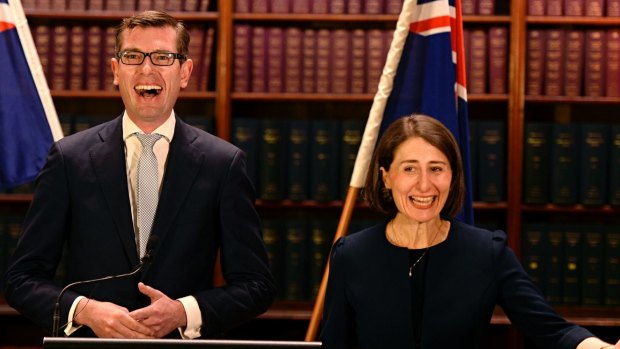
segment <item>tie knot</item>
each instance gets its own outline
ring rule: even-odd
[[[135,133],[136,137],[138,138],[142,145],[144,149],[152,149],[154,144],[158,140],[163,136],[159,134],[149,134]]]

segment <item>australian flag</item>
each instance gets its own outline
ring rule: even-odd
[[[36,81],[37,74],[32,74],[33,68],[42,76],[41,67],[23,11],[19,1],[0,0],[0,191],[34,180],[45,163],[47,153],[54,140],[63,137],[44,77]],[[40,98],[40,91],[47,92],[47,100]]]
[[[466,198],[463,209],[458,218],[467,223],[473,223],[473,202],[471,181],[467,101],[463,39],[463,31],[460,0],[405,0],[397,25],[377,92],[372,106],[350,185],[358,188],[362,186],[374,147],[380,131],[396,119],[414,113],[419,113],[431,116],[439,120],[450,129],[459,144],[465,171],[466,191]]]

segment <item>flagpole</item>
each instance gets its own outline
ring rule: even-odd
[[[9,7],[13,16],[17,32],[29,67],[51,131],[54,141],[57,141],[63,137],[63,133],[45,76],[43,72],[42,66],[32,38],[32,35],[20,0],[8,0]]]
[[[357,154],[350,184],[344,204],[337,230],[334,237],[334,242],[346,234],[359,191],[364,185],[368,169],[377,140],[387,101],[392,91],[394,79],[409,31],[409,26],[413,16],[414,0],[405,0],[397,22],[393,37],[375,96],[371,107],[361,143]],[[306,336],[304,341],[314,341],[317,335],[323,308],[329,272],[329,259],[328,259],[320,286],[318,291]]]

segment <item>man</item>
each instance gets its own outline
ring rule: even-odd
[[[51,328],[53,309],[61,290],[52,281],[66,244],[66,275],[68,283],[130,272],[146,253],[146,242],[150,235],[159,237],[152,263],[133,276],[70,288],[60,299],[60,318],[66,334],[122,338],[159,338],[173,335],[189,338],[212,336],[250,319],[265,311],[273,301],[275,289],[259,227],[259,219],[254,206],[254,190],[245,171],[245,155],[237,148],[209,134],[187,125],[175,115],[173,108],[180,90],[187,86],[193,67],[192,59],[187,59],[189,36],[183,24],[163,12],[148,11],[124,20],[118,28],[116,38],[116,57],[111,60],[114,82],[119,88],[126,112],[114,120],[65,138],[52,147],[46,165],[39,176],[31,207],[25,219],[23,233],[6,274],[5,294],[8,303],[24,315],[45,328]],[[214,288],[212,275],[219,248],[226,286]],[[142,154],[152,163],[150,171],[141,170]],[[144,193],[140,183],[151,183],[155,193]],[[154,133],[152,150],[141,142]],[[150,194],[154,199],[149,202],[144,201]]]

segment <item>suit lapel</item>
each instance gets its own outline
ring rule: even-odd
[[[179,213],[180,209],[195,181],[204,158],[192,144],[197,137],[195,132],[190,132],[192,128],[177,117],[174,135],[171,143],[157,211],[154,222],[152,234],[156,234],[163,240]]]
[[[138,262],[138,258],[135,241],[135,235],[131,213],[126,175],[126,165],[124,153],[124,143],[122,137],[122,118],[120,117],[107,124],[99,133],[101,142],[90,149],[90,157],[108,209],[117,228],[116,231],[122,243],[125,253],[129,260],[130,265],[136,265]]]

